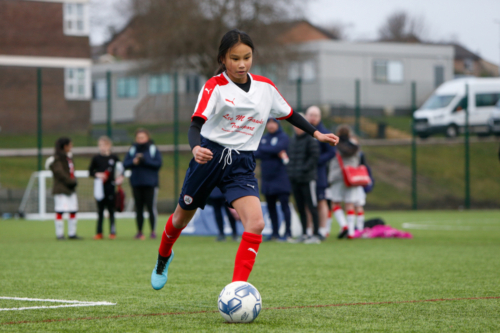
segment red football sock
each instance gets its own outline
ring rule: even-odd
[[[262,241],[262,235],[255,234],[247,232],[244,232],[236,255],[234,272],[232,282],[241,281],[247,281],[252,270],[259,248],[259,246]]]
[[[172,221],[173,219],[173,213],[169,218],[164,230],[162,234],[161,245],[160,243],[159,254],[163,257],[167,257],[171,255],[173,245],[176,241],[184,228],[179,229],[174,226]]]

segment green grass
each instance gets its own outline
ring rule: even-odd
[[[0,331],[148,332],[200,331],[211,332],[352,332],[356,331],[387,332],[500,332],[500,299],[476,299],[434,302],[380,304],[330,307],[288,308],[298,306],[483,297],[500,297],[500,217],[500,211],[460,211],[422,212],[382,212],[375,214],[399,229],[403,222],[410,222],[444,230],[411,230],[415,238],[407,240],[387,239],[343,241],[331,239],[320,245],[266,243],[262,245],[250,280],[261,292],[264,309],[253,324],[227,325],[217,311],[216,299],[221,289],[230,282],[237,243],[216,243],[212,237],[181,237],[175,247],[176,257],[169,271],[169,282],[163,291],[153,291],[149,283],[149,276],[154,264],[159,241],[133,241],[134,228],[131,220],[118,220],[118,238],[114,240],[93,241],[94,221],[79,222],[79,232],[85,241],[55,241],[53,221],[39,222],[9,220],[0,221],[0,296],[115,302],[116,306],[85,307],[18,311],[0,311]],[[22,302],[0,300],[0,308],[35,305]],[[172,312],[201,312],[210,312],[175,315],[140,316]],[[4,325],[5,322],[29,321],[22,324]],[[163,226],[167,218],[163,215],[158,225]],[[286,307],[278,311],[267,308]],[[58,321],[69,318],[82,320]]]

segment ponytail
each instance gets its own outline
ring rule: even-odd
[[[218,75],[224,72],[226,69],[225,65],[222,63],[220,63],[215,75]]]

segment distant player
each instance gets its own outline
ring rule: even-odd
[[[201,90],[188,134],[190,146],[194,157],[189,164],[176,210],[170,217],[163,232],[157,262],[151,276],[152,287],[157,290],[161,289],[167,281],[168,268],[174,256],[172,248],[182,231],[190,221],[198,208],[204,208],[207,199],[216,185],[220,188],[230,206],[234,207],[241,218],[244,230],[236,257],[232,281],[247,281],[253,267],[262,239],[262,233],[264,222],[259,195],[258,184],[254,174],[256,164],[253,153],[258,147],[268,118],[286,119],[293,125],[302,129],[321,142],[327,142],[335,146],[339,139],[333,134],[323,134],[318,131],[302,117],[294,112],[271,81],[265,77],[248,74],[252,65],[254,46],[252,41],[247,34],[238,30],[231,30],[222,37],[217,58],[220,66],[217,75],[208,80]]]
[[[360,163],[360,155],[359,146],[352,136],[351,129],[346,125],[340,125],[337,131],[340,140],[337,149],[337,157],[330,162],[330,167],[328,177],[330,185],[330,194],[332,199],[334,215],[340,227],[338,238],[342,238],[346,236],[351,239],[354,235],[355,227],[355,218],[356,218],[354,206],[359,200],[359,196],[360,192],[358,187],[349,187],[345,185],[343,173],[338,158],[342,158],[344,166],[350,166],[357,167]],[[347,219],[341,206],[342,202],[347,213]]]
[[[55,206],[54,210],[56,214],[55,221],[55,226],[56,236],[58,240],[64,240],[64,230],[63,213],[69,213],[68,226],[68,238],[72,240],[78,240],[83,239],[77,235],[77,220],[76,216],[78,209],[78,202],[76,192],[77,180],[75,176],[75,169],[72,157],[71,150],[73,145],[70,139],[66,137],[60,137],[55,144],[55,154],[46,161],[46,168],[51,170],[53,174],[53,186],[52,193],[54,196],[54,202]]]
[[[116,236],[115,217],[115,185],[120,185],[123,180],[123,165],[120,160],[116,155],[111,153],[112,141],[107,136],[103,136],[98,139],[99,154],[95,155],[91,161],[89,168],[89,175],[95,178],[94,185],[94,196],[96,200],[98,212],[97,229],[94,239],[99,240],[103,238],[103,228],[104,210],[108,209],[110,224],[110,231],[109,238],[114,240]]]

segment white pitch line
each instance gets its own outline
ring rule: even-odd
[[[0,299],[10,300],[29,301],[49,302],[66,303],[94,303],[96,302],[88,301],[66,300],[50,299],[44,299],[30,298],[10,297],[1,297],[0,295]]]
[[[62,303],[66,303],[65,305],[47,306],[22,307],[18,308],[0,308],[0,311],[11,311],[20,310],[41,309],[48,309],[70,307],[76,307],[99,306],[107,306],[116,305],[116,303],[104,302],[77,301],[73,300],[67,300],[45,299],[28,298],[10,297],[0,297],[0,299],[10,300],[25,301],[49,302]]]

